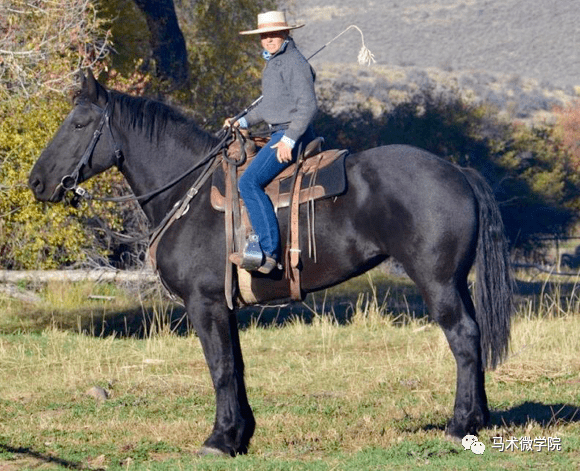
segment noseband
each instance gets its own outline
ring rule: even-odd
[[[121,149],[115,140],[113,134],[110,121],[111,113],[111,97],[108,96],[107,105],[103,108],[91,103],[91,106],[99,110],[102,115],[98,125],[88,146],[73,171],[69,175],[65,175],[61,180],[60,185],[65,191],[73,191],[83,197],[84,190],[78,186],[78,182],[81,170],[88,163],[103,132],[104,125],[108,129],[116,166],[120,167],[123,157]]]

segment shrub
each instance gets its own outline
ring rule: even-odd
[[[577,100],[565,106],[556,108],[555,112],[557,119],[556,131],[563,145],[569,154],[573,164],[576,168],[580,167],[580,100]]]
[[[0,106],[0,189],[2,196],[0,200],[0,267],[11,269],[33,269],[62,267],[86,260],[87,256],[99,257],[105,254],[106,246],[100,239],[99,234],[91,231],[89,223],[95,215],[87,208],[76,209],[69,205],[47,205],[37,203],[27,185],[30,169],[70,109],[70,103],[56,96],[52,100],[37,97],[26,99],[22,97],[3,102]],[[112,175],[86,183],[86,187],[100,193],[109,191],[119,178]],[[95,211],[111,225],[120,229],[120,218],[110,211],[110,205],[94,204]]]
[[[74,82],[73,75],[80,66],[91,66],[104,59],[109,51],[108,33],[103,29],[102,21],[97,18],[95,4],[88,0],[63,0],[59,2],[49,2],[42,0],[30,0],[26,2],[11,0],[3,0],[0,4],[0,99],[5,100],[12,96],[46,94],[52,91],[65,92],[70,89]]]
[[[455,91],[437,92],[430,87],[419,91],[391,109],[377,114],[371,110],[377,106],[369,103],[334,114],[333,92],[323,93],[329,100],[323,103],[322,111],[316,123],[318,132],[326,136],[330,147],[345,147],[354,152],[386,144],[410,144],[426,149],[460,165],[473,167],[482,173],[492,187],[501,209],[508,236],[513,246],[526,256],[542,246],[538,236],[545,234],[565,234],[573,228],[580,208],[580,180],[567,151],[570,145],[563,142],[557,129],[549,126],[531,128],[502,121],[492,106],[466,103]]]

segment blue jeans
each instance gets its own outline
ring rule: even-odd
[[[299,146],[303,148],[316,137],[311,126],[297,142],[292,152],[293,158],[292,162],[280,163],[276,157],[276,150],[270,147],[280,141],[286,132],[282,130],[272,134],[271,139],[266,146],[261,149],[240,178],[238,184],[240,194],[245,203],[254,232],[258,235],[261,248],[266,256],[279,260],[280,252],[280,233],[277,218],[271,201],[264,189],[274,178],[296,160]]]

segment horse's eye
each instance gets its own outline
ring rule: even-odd
[[[75,125],[75,129],[81,129],[85,127],[83,124],[78,123]]]

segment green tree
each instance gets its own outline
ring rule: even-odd
[[[267,0],[201,0],[191,1],[175,0],[174,4],[179,26],[186,43],[189,67],[189,82],[179,87],[161,80],[156,75],[157,66],[152,48],[152,43],[146,17],[135,5],[132,0],[109,0],[103,3],[101,16],[110,28],[113,47],[119,53],[111,55],[108,68],[101,76],[111,87],[119,89],[119,75],[133,82],[135,71],[149,77],[142,93],[170,103],[193,115],[199,124],[218,129],[223,122],[224,117],[235,114],[260,95],[260,76],[263,65],[259,44],[255,37],[247,38],[239,35],[239,31],[255,27],[257,13],[276,7],[273,1]]]
[[[242,110],[260,95],[260,80],[263,61],[259,44],[255,37],[240,36],[238,31],[255,28],[257,14],[276,7],[272,1],[232,0],[197,0],[193,9],[182,8],[188,2],[176,0],[190,56],[191,78],[190,96],[182,98],[188,106],[192,107],[203,122],[216,127],[221,126],[225,117],[233,115]]]

